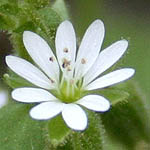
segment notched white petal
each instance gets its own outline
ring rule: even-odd
[[[93,22],[86,31],[86,32],[81,42],[77,56],[77,59],[75,69],[75,77],[78,78],[79,78],[85,75],[86,72],[88,71],[95,61],[100,51],[104,36],[104,25],[102,21],[101,20],[97,20]],[[83,61],[84,60],[86,61]]]
[[[20,88],[13,90],[12,94],[12,98],[16,100],[16,101],[28,103],[40,102],[49,101],[55,101],[56,99],[56,97],[55,97],[49,92],[43,89],[37,88],[23,87],[25,88]]]
[[[75,63],[76,47],[76,40],[75,33],[74,29],[72,25],[69,21],[65,21],[61,23],[58,28],[56,34],[55,44],[56,46],[56,52],[59,63],[61,68],[65,75],[68,74],[71,76],[73,75],[74,63]],[[67,67],[63,68],[64,61],[63,61],[64,59],[70,62],[69,67],[70,68],[70,72],[69,73],[65,73],[67,72]]]
[[[30,110],[30,115],[33,119],[40,120],[47,120],[52,118],[59,114],[62,110],[63,108],[63,103],[59,102],[44,102],[34,107]]]
[[[97,95],[88,95],[84,97],[77,101],[76,103],[81,105],[91,110],[100,112],[104,112],[108,110],[109,110],[110,106],[110,104],[108,100],[101,96]]]
[[[30,82],[38,86],[46,89],[50,89],[53,88],[53,84],[51,84],[49,79],[37,68],[33,65],[27,61],[18,57],[14,56],[6,56],[6,63],[10,69],[16,73],[20,76],[24,78]]]
[[[134,75],[135,71],[134,69],[130,68],[122,68],[124,69],[117,70],[107,74],[108,75],[105,75],[97,79],[91,83],[86,87],[86,90],[92,90],[96,89],[105,88],[105,87],[113,85],[121,82],[126,80],[130,78]]]
[[[114,43],[110,46],[103,50],[99,55],[96,61],[87,73],[84,78],[84,85],[87,85],[89,83],[99,75],[105,71],[113,65],[120,59],[127,49],[128,45],[128,42],[125,40],[122,40],[118,41]]]
[[[34,33],[30,31],[25,31],[23,34],[23,40],[25,47],[27,50],[29,54],[37,65],[53,80],[58,81],[59,79],[59,67],[56,59],[51,49],[45,40],[35,33]]]
[[[66,104],[63,109],[62,114],[62,115],[64,119],[64,120],[68,126],[69,127],[75,130],[84,130],[87,126],[87,117],[85,113],[81,107],[75,104]]]

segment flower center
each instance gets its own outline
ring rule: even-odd
[[[74,102],[78,100],[83,96],[85,91],[83,90],[82,86],[83,82],[83,78],[81,78],[81,79],[77,81],[77,80],[73,78],[73,70],[71,66],[71,60],[68,59],[64,57],[62,60],[62,62],[61,66],[63,70],[61,76],[61,80],[59,84],[58,83],[57,88],[51,91],[58,99],[66,103],[70,103]],[[69,53],[69,49],[68,48],[64,48],[63,51],[65,53]],[[86,64],[86,61],[83,57],[81,60],[81,64]],[[54,61],[54,57],[50,57],[49,59],[52,63]],[[53,83],[55,82],[51,79],[49,80]],[[71,75],[72,77],[69,76]],[[68,75],[68,79],[67,77]]]
[[[82,81],[83,83],[82,78],[80,81],[76,81],[72,79],[68,80],[62,79],[62,80],[59,86],[57,91],[53,91],[52,93],[59,99],[65,103],[70,103],[74,102],[78,100],[83,96],[84,90],[82,88]]]

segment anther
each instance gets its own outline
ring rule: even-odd
[[[82,64],[86,64],[86,60],[83,58],[82,57],[81,62]]]
[[[68,61],[68,60],[64,58],[63,61],[62,67],[65,68],[66,68],[70,65],[71,61]]]
[[[50,57],[49,59],[52,63],[54,61],[54,57]]]
[[[68,48],[64,48],[63,51],[66,53],[68,53],[69,49],[68,51]]]
[[[49,78],[52,84],[55,82],[55,81],[50,78]]]

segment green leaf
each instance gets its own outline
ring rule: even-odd
[[[18,22],[18,20],[17,16],[20,10],[18,7],[19,6],[15,3],[5,3],[2,5],[0,5],[0,23],[1,21],[0,26],[0,28],[4,30],[8,30],[10,31],[14,30],[17,26]]]
[[[56,28],[62,20],[61,19],[59,15],[58,15],[56,11],[55,11],[50,8],[42,8],[44,9],[40,9],[38,12],[39,16],[44,23],[45,21],[45,25],[46,23],[48,27],[53,28],[55,27]]]
[[[53,10],[50,8],[44,8],[38,11],[39,22],[40,21],[42,26],[41,27],[42,30],[44,28],[46,33],[50,39],[48,40],[54,40],[55,38],[55,36],[56,30],[58,26],[61,22],[62,20],[58,14]]]
[[[18,17],[19,23],[16,29],[14,30],[13,31],[11,36],[10,39],[14,49],[20,57],[24,58],[30,61],[31,61],[31,59],[28,54],[23,44],[22,37],[23,32],[27,30],[35,32],[45,39],[49,44],[50,44],[51,48],[55,49],[54,46],[54,42],[56,30],[57,27],[61,21],[61,19],[55,11],[50,8],[44,8],[37,11],[33,10],[32,9],[30,6],[27,5],[23,6],[25,5],[21,6],[22,11]]]
[[[46,142],[46,136],[45,123],[47,122],[37,121],[36,121],[30,118],[29,115],[29,111],[31,107],[32,106],[28,104],[28,105],[16,103],[13,103],[6,105],[4,108],[0,109],[0,149],[3,150],[30,150],[34,149],[38,150],[42,150],[49,144],[47,143]],[[44,149],[47,150],[49,149]]]
[[[14,49],[20,57],[24,58],[28,60],[32,60],[31,59],[28,54],[24,47],[22,40],[22,35],[25,30],[27,30],[35,32],[45,38],[48,43],[50,43],[51,47],[54,48],[54,43],[55,35],[57,27],[60,23],[62,21],[60,15],[59,17],[58,13],[53,10],[49,7],[49,1],[39,0],[27,0],[23,1],[20,1],[12,3],[7,2],[2,4],[4,5],[0,5],[0,29],[7,30],[10,35],[11,33],[10,40]],[[37,9],[36,9],[32,3],[35,4],[41,8]]]
[[[31,58],[27,52],[24,46],[22,38],[23,38],[22,35],[22,33],[17,33],[13,32],[10,37],[10,40],[13,46],[13,49],[16,51],[17,55],[27,60],[32,62]]]
[[[64,121],[60,115],[57,116],[49,121],[48,128],[50,140],[53,145],[57,146],[58,144],[63,143],[65,139],[69,134],[71,131],[64,122]]]
[[[27,22],[26,22],[23,24],[22,24],[13,31],[14,32],[23,34],[22,33],[27,30],[31,31],[35,31],[36,29],[35,24],[34,26],[33,22],[29,21]]]
[[[61,16],[62,20],[69,20],[70,19],[68,11],[68,8],[67,8],[65,3],[64,0],[56,0],[54,4],[52,5],[52,9],[53,9]]]
[[[26,0],[24,1],[28,3],[28,4],[33,6],[37,9],[43,8],[50,5],[50,0]]]
[[[0,13],[2,13],[6,15],[6,14],[9,15],[17,15],[19,11],[18,5],[9,3],[5,3],[7,4],[0,5]]]
[[[61,143],[56,146],[57,145],[52,145],[50,148],[53,150],[101,150],[103,149],[104,135],[104,130],[100,117],[95,112],[87,111],[89,122],[88,126],[86,130],[82,132],[76,131],[72,131],[64,138],[63,143],[61,140]],[[54,129],[54,127],[58,124],[54,124],[56,125],[52,128]],[[53,130],[49,131],[52,132]]]
[[[14,29],[16,24],[15,24],[14,20],[16,19],[13,17],[11,17],[0,13],[0,30],[7,30]]]
[[[52,144],[50,148],[53,150],[102,150],[103,148],[104,136],[104,128],[102,124],[101,120],[98,114],[94,113],[96,112],[87,111],[89,122],[88,126],[86,130],[82,132],[77,131],[73,131],[69,129],[60,116],[57,117],[50,120],[49,125],[49,134],[50,140]]]
[[[10,4],[17,4],[18,0],[0,0],[0,5],[8,4],[12,3]]]
[[[143,141],[147,144],[150,139],[150,134],[149,136],[150,130],[150,129],[147,125],[147,123],[150,121],[146,118],[149,118],[145,110],[143,103],[143,96],[142,98],[139,94],[139,92],[135,86],[129,83],[125,83],[127,84],[123,84],[116,87],[123,90],[123,89],[129,93],[129,96],[126,101],[118,103],[115,105],[113,105],[109,112],[103,114],[102,117],[103,122],[107,132],[112,138],[113,139],[114,139],[121,142],[128,150],[132,150],[136,147],[137,143]]]
[[[32,119],[29,115],[29,111],[33,105],[29,104],[24,104],[12,102],[1,109],[0,110],[0,140],[0,144],[1,150],[14,150],[20,149],[23,150],[33,149],[40,150],[92,150],[102,150],[102,143],[104,134],[104,130],[102,124],[101,125],[101,120],[98,115],[93,112],[88,112],[89,122],[88,128],[85,131],[81,132],[75,131],[71,131],[64,123],[61,117],[59,116],[55,118],[54,118],[50,121],[48,126],[48,121],[37,121]],[[62,139],[64,140],[56,144],[50,144],[53,142]]]
[[[90,111],[88,111],[88,115],[89,123],[88,127],[85,131],[81,132],[74,132],[72,136],[72,138],[73,150],[101,150],[103,149],[104,135],[105,137],[104,132],[105,131],[100,118],[99,115],[94,112]]]
[[[1,5],[0,8],[0,13],[11,15],[16,15],[18,12],[18,7],[15,7],[15,5],[5,4],[3,5]]]

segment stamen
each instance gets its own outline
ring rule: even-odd
[[[86,61],[83,57],[81,60],[81,64],[86,64]]]
[[[56,82],[50,78],[48,79],[50,80],[52,84]]]
[[[51,81],[50,79],[51,83],[55,83],[55,81],[51,79]]]
[[[52,62],[54,62],[54,57],[53,56],[48,59]]]
[[[62,67],[65,68],[66,68],[70,65],[71,61],[69,61],[65,58],[64,57]]]
[[[64,48],[63,50],[66,54],[67,53],[69,52],[68,48]]]

